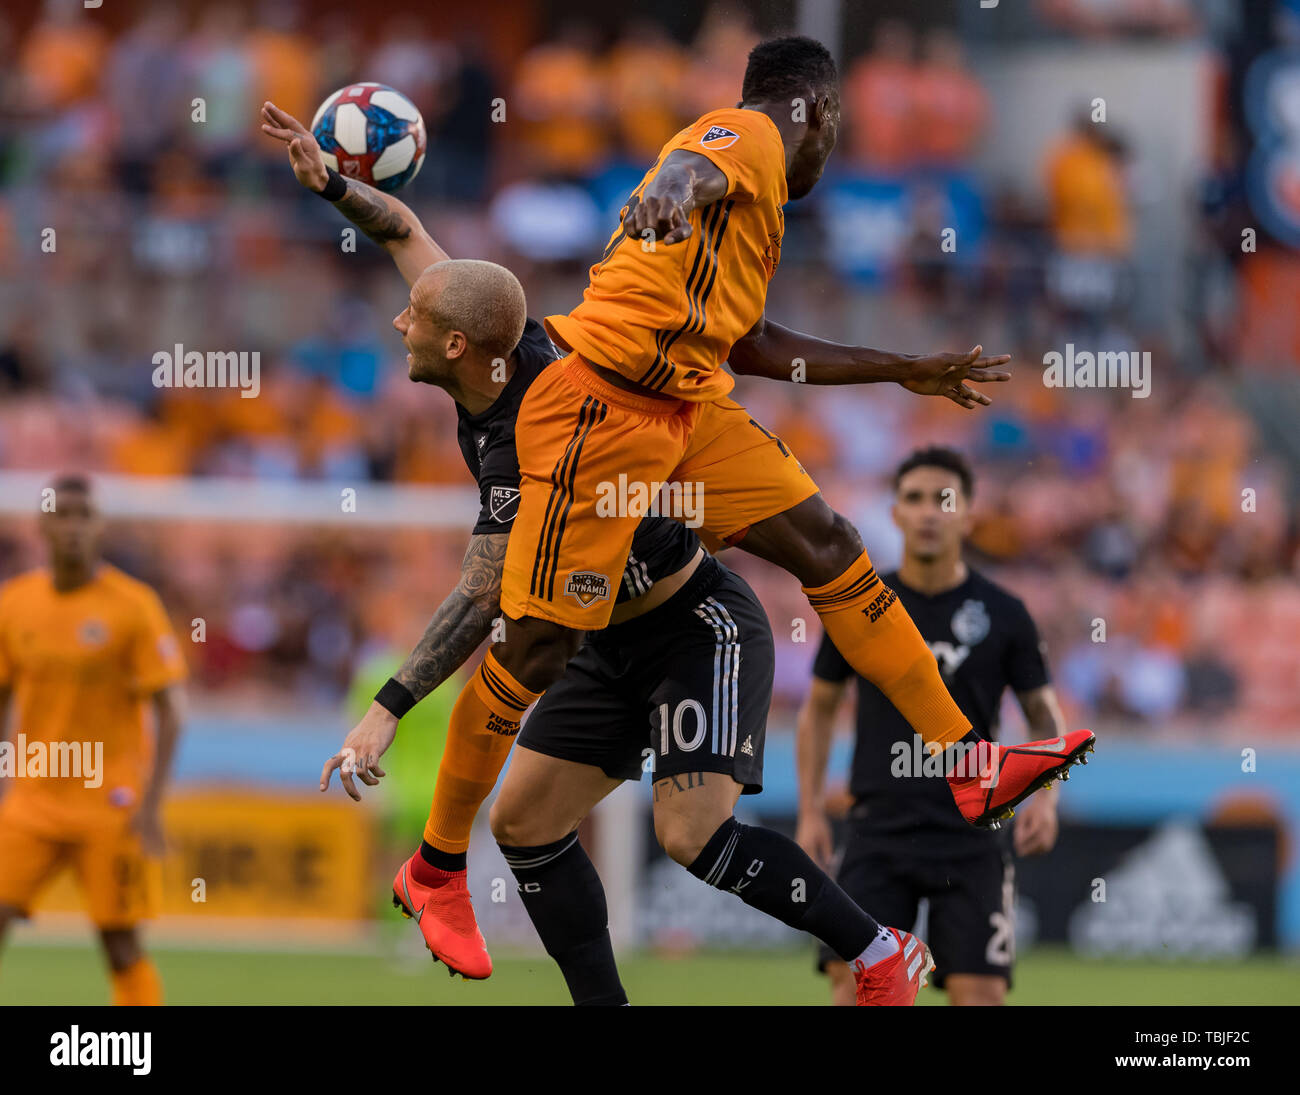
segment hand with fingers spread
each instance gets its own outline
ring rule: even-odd
[[[306,188],[316,192],[323,190],[328,180],[327,168],[318,143],[309,130],[297,118],[268,101],[263,104],[261,112],[263,132],[287,145],[291,164],[297,179]]]
[[[966,409],[972,409],[978,405],[989,405],[992,401],[989,397],[968,386],[967,382],[981,383],[1004,382],[1010,379],[1010,373],[997,367],[1010,361],[1010,355],[983,356],[982,346],[977,345],[967,352],[958,354],[946,353],[913,356],[909,359],[908,376],[902,383],[905,388],[917,394],[942,396],[951,400]]]
[[[394,741],[399,720],[378,703],[372,703],[360,722],[346,737],[342,749],[326,762],[321,772],[320,787],[321,792],[327,791],[333,771],[339,769],[340,781],[346,793],[354,800],[360,801],[361,796],[353,781],[355,776],[368,786],[377,786],[380,778],[387,775],[377,762]]]

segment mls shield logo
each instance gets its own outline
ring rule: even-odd
[[[738,139],[738,134],[728,129],[718,126],[712,126],[702,137],[700,141],[701,145],[713,149],[725,149],[735,143]]]
[[[520,497],[520,489],[493,485],[490,491],[488,502],[489,513],[492,519],[499,523],[506,523],[511,521],[515,518],[518,508]]]
[[[564,593],[574,598],[585,608],[596,602],[608,599],[610,586],[608,576],[594,572],[576,572],[570,572],[564,588]]]

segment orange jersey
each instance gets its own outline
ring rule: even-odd
[[[64,594],[54,589],[50,573],[43,569],[27,572],[0,586],[0,685],[14,691],[9,740],[15,743],[21,734],[28,755],[14,757],[30,774],[8,781],[6,796],[19,797],[34,815],[58,821],[78,820],[132,807],[139,802],[152,752],[146,721],[146,700],[152,694],[186,677],[179,647],[160,600],[152,588],[103,563],[90,583]],[[60,742],[76,743],[97,768],[95,775],[52,777],[50,759],[44,776],[33,775],[33,754],[53,758],[57,751],[47,747]]]
[[[556,343],[649,388],[689,401],[706,402],[726,396],[735,381],[722,367],[733,345],[754,327],[763,314],[767,288],[779,262],[784,223],[782,207],[787,199],[784,146],[774,121],[756,110],[726,109],[710,112],[670,140],[633,195],[638,197],[672,151],[683,149],[704,155],[728,177],[727,196],[691,214],[692,235],[682,243],[650,249],[641,241],[626,238],[620,225],[610,239],[601,262],[592,268],[583,301],[570,314],[546,317],[547,330]]]

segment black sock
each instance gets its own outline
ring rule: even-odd
[[[545,948],[561,969],[575,1005],[623,1005],[628,1002],[618,975],[608,930],[608,914],[603,885],[575,832],[552,844],[536,847],[499,846],[516,879],[520,896]]]
[[[723,823],[688,870],[715,888],[737,893],[743,901],[790,926],[813,934],[847,962],[861,955],[881,928],[876,921],[860,908],[793,840],[767,829],[742,825],[733,817]]]
[[[465,871],[467,867],[467,853],[447,853],[436,848],[423,839],[420,846],[420,857],[428,864],[440,870],[447,871]]]
[[[958,742],[947,747],[945,751],[943,772],[947,775],[967,776],[977,774],[977,766],[973,765],[974,750],[977,743],[986,740],[973,728],[965,734]]]

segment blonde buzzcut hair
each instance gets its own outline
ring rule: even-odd
[[[438,326],[463,332],[469,342],[496,358],[506,358],[513,352],[522,336],[526,321],[526,298],[521,284],[509,269],[490,261],[471,259],[449,259],[428,266],[421,277],[433,275],[433,282],[423,301],[428,315]]]

